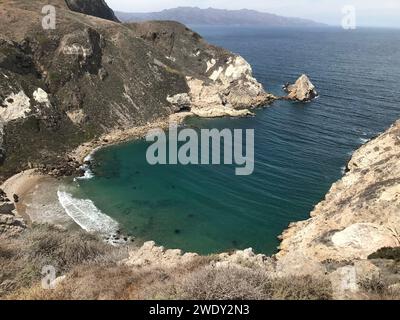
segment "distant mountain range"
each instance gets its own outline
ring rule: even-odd
[[[278,15],[245,9],[239,10],[226,10],[210,8],[206,9],[202,9],[195,7],[179,7],[177,8],[164,10],[160,12],[140,13],[136,13],[116,12],[117,17],[124,22],[137,22],[149,20],[171,20],[180,22],[184,24],[193,25],[219,25],[232,26],[236,25],[241,26],[260,26],[283,27],[305,27],[326,26],[324,24],[305,19],[279,16]]]

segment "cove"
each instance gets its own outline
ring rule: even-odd
[[[400,81],[399,33],[391,30],[358,30],[351,33],[336,29],[295,30],[291,29],[272,30],[255,28],[221,28],[196,28],[209,41],[243,55],[253,66],[255,76],[265,86],[266,90],[278,95],[282,94],[282,85],[297,78],[302,73],[307,73],[319,91],[321,97],[308,104],[281,101],[268,108],[258,110],[254,118],[226,119],[189,119],[187,125],[192,128],[227,129],[254,129],[255,136],[254,173],[248,176],[235,176],[233,165],[207,166],[149,166],[145,156],[149,143],[142,140],[102,149],[94,155],[93,178],[72,183],[73,195],[78,199],[90,199],[100,211],[118,222],[122,229],[142,240],[153,240],[166,247],[207,254],[251,247],[258,252],[269,254],[275,253],[280,242],[277,238],[290,222],[307,219],[314,206],[323,199],[332,184],[340,178],[353,151],[384,130],[400,117],[400,99],[397,86]]]

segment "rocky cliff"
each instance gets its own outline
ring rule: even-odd
[[[74,11],[77,12],[105,19],[116,22],[119,22],[113,11],[108,6],[104,0],[65,0],[69,8]]]
[[[398,121],[383,134],[367,143],[354,153],[348,165],[347,173],[341,180],[334,184],[324,200],[315,207],[309,220],[293,223],[283,234],[279,252],[277,256],[279,266],[283,272],[324,274],[328,273],[336,287],[339,297],[344,293],[358,292],[358,283],[365,278],[370,278],[386,272],[382,261],[366,260],[383,248],[394,248],[400,246],[400,121]],[[400,282],[398,277],[391,276],[393,283]],[[389,262],[397,260],[388,256],[383,258]]]
[[[329,259],[340,261],[351,259],[365,259],[374,252],[383,247],[391,247],[400,246],[400,120],[385,133],[366,144],[354,153],[348,165],[348,171],[344,177],[332,186],[324,201],[317,205],[312,212],[309,220],[292,224],[282,237],[279,256],[283,256],[299,252],[320,262]]]
[[[24,169],[39,167],[48,171],[55,170],[61,174],[72,174],[79,165],[65,155],[86,141],[90,141],[114,130],[124,130],[148,124],[180,111],[189,111],[200,116],[245,115],[251,113],[246,109],[272,102],[274,97],[265,93],[261,85],[253,78],[250,65],[242,58],[225,50],[208,44],[196,33],[178,23],[160,22],[137,24],[122,24],[100,18],[75,12],[70,9],[107,18],[108,7],[100,0],[85,1],[59,0],[51,1],[56,9],[56,28],[47,30],[42,28],[42,8],[48,1],[35,0],[29,1],[5,0],[0,3],[0,91],[1,153],[0,179],[5,178]]]

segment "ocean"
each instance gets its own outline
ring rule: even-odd
[[[251,247],[259,253],[274,254],[279,244],[278,237],[290,222],[307,219],[314,206],[323,199],[332,184],[343,176],[345,167],[353,152],[363,144],[383,131],[400,117],[400,30],[378,29],[360,29],[349,31],[332,28],[310,29],[282,29],[206,27],[192,26],[207,40],[241,55],[252,65],[255,76],[269,92],[283,96],[282,85],[294,81],[303,73],[308,74],[321,95],[310,103],[277,102],[269,107],[257,110],[255,118],[189,119],[187,125],[197,128],[255,129],[255,170],[251,176],[235,176],[235,165],[187,166],[178,165],[150,166],[146,160],[146,150],[149,144],[142,140],[109,147],[96,152],[93,157],[92,178],[75,181],[59,192],[59,198],[69,214],[87,230],[103,228],[109,233],[118,228],[142,241],[151,240],[162,246],[206,254]],[[84,210],[77,213],[75,202]]]

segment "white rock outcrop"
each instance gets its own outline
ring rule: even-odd
[[[291,100],[299,101],[304,102],[310,101],[316,97],[318,96],[318,94],[315,87],[312,83],[307,75],[304,74],[299,77],[295,83],[296,84],[287,84],[284,88],[284,89],[288,94],[287,98]]]
[[[8,122],[19,118],[23,118],[27,116],[25,115],[31,111],[30,98],[26,95],[24,91],[21,91],[15,94],[13,93],[6,97],[3,103],[3,106],[0,106],[0,119],[4,122]]]
[[[206,72],[208,79],[200,79],[192,77],[187,77],[187,83],[190,89],[191,109],[192,113],[200,117],[217,117],[230,116],[234,117],[251,115],[254,114],[248,110],[252,108],[272,103],[276,98],[272,95],[265,92],[263,86],[252,76],[252,69],[250,65],[245,59],[240,56],[234,56],[223,62],[218,61],[214,58],[207,62],[207,68]]]

